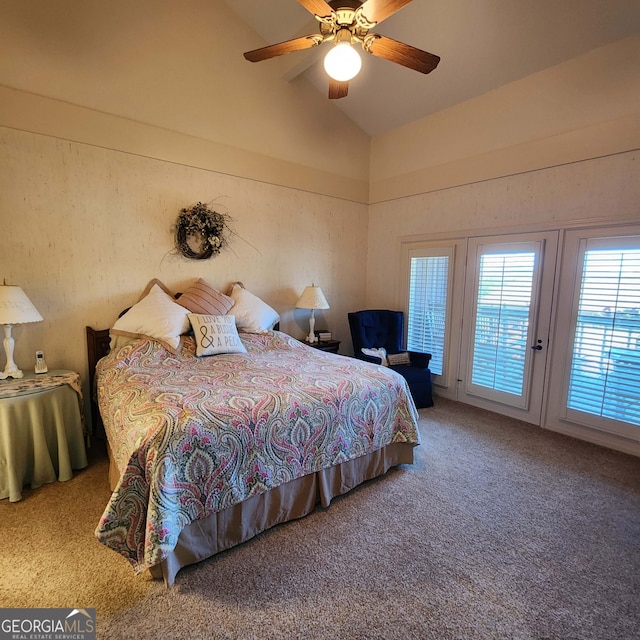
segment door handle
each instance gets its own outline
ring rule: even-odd
[[[539,351],[543,349],[542,344],[541,346],[542,340],[537,340],[537,344],[531,347],[531,349]]]

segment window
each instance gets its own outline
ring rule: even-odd
[[[494,390],[520,396],[523,392],[532,290],[536,253],[527,251],[504,253],[482,253],[479,266],[475,328],[471,383]]]
[[[566,405],[569,418],[572,412],[586,413],[607,420],[614,420],[640,426],[640,247],[640,237],[630,242],[627,238],[611,239],[594,239],[582,240],[580,252],[581,265],[577,293],[577,303],[574,311],[575,326]]]
[[[444,375],[446,364],[445,346],[447,342],[448,330],[448,297],[452,269],[453,247],[416,250],[410,252],[410,262],[407,331],[407,350],[431,353],[430,369],[436,375]]]
[[[637,453],[640,439],[640,224],[635,221],[608,226],[599,224],[560,229],[457,238],[403,240],[402,267],[403,288],[399,295],[407,310],[407,348],[432,352],[434,377],[438,395],[512,416],[561,432]]]

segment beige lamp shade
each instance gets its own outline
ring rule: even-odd
[[[3,344],[6,355],[6,365],[4,370],[0,375],[0,380],[8,377],[23,378],[23,373],[15,364],[13,357],[15,342],[12,336],[12,325],[43,321],[42,317],[21,288],[17,286],[0,285],[0,324],[4,325],[4,335]]]
[[[19,286],[0,285],[0,324],[19,324],[43,321],[43,318],[24,292]]]
[[[296,304],[296,308],[311,309],[309,321],[309,334],[305,339],[308,343],[315,344],[318,340],[314,333],[315,322],[315,318],[314,314],[316,309],[330,309],[329,305],[320,287],[313,285],[306,287]]]
[[[329,309],[330,307],[320,287],[313,285],[311,286],[307,286],[298,300],[296,304],[296,308],[311,309],[313,310],[318,309]]]

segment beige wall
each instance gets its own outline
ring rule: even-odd
[[[370,202],[375,203],[543,168],[640,148],[640,36],[625,39],[505,86],[372,140],[370,180]]]
[[[23,288],[45,319],[42,323],[15,328],[17,365],[32,370],[35,349],[44,349],[49,367],[72,368],[86,374],[85,325],[108,328],[121,310],[134,302],[149,279],[156,277],[177,291],[200,276],[224,290],[235,279],[274,306],[282,316],[282,330],[301,338],[308,330],[308,312],[293,307],[304,286],[313,282],[322,286],[332,309],[318,314],[317,326],[328,326],[339,336],[347,336],[346,315],[352,304],[364,304],[367,209],[365,205],[202,169],[6,128],[0,128],[1,163],[0,184],[2,223],[2,278]],[[172,228],[181,207],[199,200],[213,200],[234,218],[231,246],[219,256],[206,261],[190,261],[174,254]]]
[[[234,175],[320,194],[325,194],[356,202],[367,202],[368,184],[366,179],[357,179],[336,173],[333,149],[327,158],[318,155],[318,162],[325,161],[326,169],[318,169],[274,156],[251,151],[211,140],[200,138],[46,97],[0,85],[0,125],[24,131],[36,132],[70,141],[82,142],[107,149],[123,151],[136,155],[169,161],[178,164],[206,169],[230,175]],[[270,126],[281,128],[288,126],[285,119]],[[316,130],[315,134],[321,140],[325,135],[324,130]]]
[[[327,100],[318,100],[316,89],[302,81],[291,83],[281,77],[283,58],[252,65],[243,58],[242,52],[265,44],[256,33],[242,23],[222,0],[111,0],[31,0],[27,2],[0,0],[0,85],[43,96],[121,118],[120,123],[92,118],[90,113],[55,107],[47,120],[48,133],[84,142],[86,134],[96,138],[90,142],[118,149],[127,144],[127,149],[156,156],[169,153],[164,144],[169,143],[185,153],[184,145],[169,134],[175,132],[217,145],[209,149],[212,155],[230,155],[233,162],[242,151],[277,160],[282,172],[279,181],[286,184],[292,165],[347,178],[365,186],[368,179],[369,138]],[[123,125],[126,120],[167,130],[156,145],[145,130]],[[25,117],[41,106],[20,101],[10,114]],[[214,169],[226,170],[218,160]],[[273,166],[266,178],[273,179]]]
[[[406,302],[399,297],[400,259],[400,240],[445,237],[450,238],[529,230],[566,228],[577,222],[599,224],[608,220],[631,221],[640,219],[640,181],[638,177],[640,151],[630,151],[599,158],[489,180],[371,205],[369,209],[369,255],[367,273],[367,303],[371,306],[403,308]]]

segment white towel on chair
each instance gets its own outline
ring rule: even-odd
[[[381,358],[381,366],[388,366],[387,356],[385,348],[362,348],[361,350],[363,354],[374,357]]]

